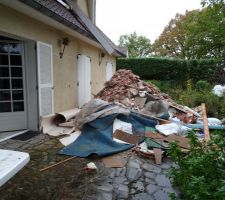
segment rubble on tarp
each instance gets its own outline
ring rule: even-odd
[[[140,77],[132,73],[132,71],[130,70],[121,69],[116,72],[110,80],[105,83],[105,88],[99,92],[96,96],[96,98],[99,98],[108,102],[120,103],[127,107],[132,108],[137,110],[142,109],[142,111],[147,111],[149,106],[151,107],[153,103],[148,102],[163,100],[159,102],[161,102],[161,106],[165,107],[166,106],[165,102],[170,106],[176,107],[178,109],[187,112],[183,106],[179,105],[172,100],[170,96],[166,94],[161,92],[157,87],[152,84],[148,83],[148,84],[141,80]],[[146,109],[143,107],[147,107]]]
[[[189,151],[188,139],[186,137],[188,131],[194,128],[202,129],[206,136],[205,125],[208,124],[210,129],[225,129],[221,121],[215,118],[209,118],[205,124],[206,115],[202,111],[202,106],[198,108],[192,109],[185,106],[179,105],[170,98],[169,95],[163,93],[153,85],[143,82],[139,77],[135,75],[129,70],[119,70],[114,75],[106,84],[106,87],[96,95],[96,98],[83,105],[80,110],[74,109],[49,116],[42,121],[43,132],[53,136],[59,136],[63,134],[68,134],[67,137],[60,138],[60,142],[66,147],[58,153],[72,156],[85,157],[93,155],[103,156],[107,156],[127,150],[132,149],[132,152],[145,157],[154,159],[157,164],[161,164],[165,156],[165,152],[169,149],[169,144],[175,141],[184,153]],[[105,161],[106,165],[117,167],[123,165],[120,158],[116,157],[112,157]],[[112,163],[117,160],[116,164]],[[201,133],[199,131],[196,135]]]

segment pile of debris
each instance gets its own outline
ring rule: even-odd
[[[200,139],[204,138],[210,140],[209,129],[225,129],[220,120],[213,118],[207,118],[204,103],[199,110],[194,110],[185,106],[179,105],[174,102],[171,97],[163,93],[152,84],[148,84],[141,80],[139,76],[135,75],[129,70],[119,70],[114,75],[106,84],[105,88],[97,94],[95,98],[87,103],[80,109],[74,109],[55,114],[42,119],[43,132],[53,136],[57,136],[68,135],[63,138],[59,138],[61,143],[66,146],[58,153],[72,156],[85,157],[89,156],[93,154],[101,156],[109,155],[121,152],[132,148],[133,152],[146,157],[155,159],[156,164],[161,164],[163,157],[168,149],[171,142],[175,140],[185,153],[189,148],[188,139],[185,134],[191,129],[198,129],[197,133]]]
[[[147,101],[165,100],[169,103],[171,104],[175,104],[175,103],[171,98],[170,96],[164,93],[160,92],[160,91],[156,86],[149,83],[149,84],[146,83],[140,79],[140,77],[132,73],[132,71],[130,70],[121,69],[116,72],[110,80],[105,83],[105,88],[99,92],[96,96],[96,98],[99,98],[108,102],[120,103],[128,107],[133,108],[139,109],[143,107]]]

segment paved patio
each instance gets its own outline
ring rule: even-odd
[[[144,159],[139,157],[134,154],[125,158],[127,165],[123,168],[105,168],[100,159],[90,159],[76,158],[67,162],[45,171],[41,172],[38,170],[67,158],[67,156],[59,155],[56,153],[63,147],[57,138],[51,138],[46,135],[40,134],[26,141],[14,140],[10,139],[0,143],[0,148],[27,152],[30,154],[31,160],[25,168],[20,171],[17,175],[0,188],[0,194],[1,200],[25,200],[23,199],[38,200],[42,199],[49,200],[67,200],[71,199],[94,200],[126,199],[137,200],[165,200],[169,199],[169,193],[173,193],[177,196],[179,196],[179,192],[176,188],[172,187],[171,183],[167,176],[168,170],[174,165],[171,161],[167,160],[160,166],[154,164],[154,162],[148,159]],[[84,172],[83,168],[91,161],[95,162],[98,168],[97,174],[89,174]]]

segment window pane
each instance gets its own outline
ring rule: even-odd
[[[10,80],[8,79],[0,79],[0,89],[10,89]]]
[[[13,90],[12,93],[13,100],[23,100],[23,90]]]
[[[24,111],[24,102],[13,102],[13,112],[20,111]]]
[[[10,101],[11,99],[10,94],[10,90],[5,90],[7,91],[0,91],[0,100],[3,101]]]
[[[9,64],[8,61],[8,55],[0,55],[0,65],[8,65]]]
[[[4,43],[0,43],[0,53],[8,53],[8,44]]]
[[[22,64],[22,56],[18,55],[10,55],[10,64],[16,66],[21,66]]]
[[[12,43],[14,44],[10,44],[9,48],[9,52],[12,54],[21,54],[21,44],[17,43]]]
[[[21,79],[12,79],[12,89],[22,89],[23,87],[23,80]]]
[[[11,77],[22,77],[22,67],[11,67]]]
[[[0,102],[0,112],[11,112],[11,102]]]
[[[0,67],[0,77],[9,77],[9,67]]]

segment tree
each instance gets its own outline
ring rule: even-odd
[[[204,58],[225,58],[225,2],[218,0],[211,1],[213,0],[206,0],[202,5],[207,6],[200,11],[202,12],[192,14],[186,21],[186,46],[189,50],[189,54],[191,55],[191,58],[197,58],[195,59]]]
[[[146,57],[150,55],[152,50],[152,46],[150,40],[144,36],[138,36],[136,32],[129,34],[120,36],[119,42],[119,46],[122,47],[124,47],[128,49],[128,56],[131,57]]]
[[[208,58],[225,59],[225,5],[224,0],[202,0],[203,9],[186,12],[186,15],[177,14],[175,18],[171,20],[162,33],[153,45],[153,51],[155,55],[162,56],[166,56],[180,58],[193,59]]]
[[[184,23],[187,18],[188,14],[190,13],[186,12],[186,15],[178,14],[176,14],[175,18],[170,20],[168,24],[164,29],[162,33],[153,45],[153,50],[156,56],[164,56],[180,58],[184,58],[186,57],[185,50],[185,32]]]

